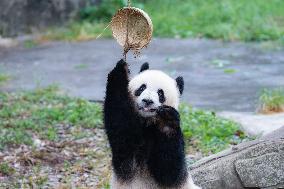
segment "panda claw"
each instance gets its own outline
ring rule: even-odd
[[[110,72],[108,76],[109,80],[109,81],[113,81],[118,82],[116,81],[122,80],[122,81],[126,79],[127,81],[128,79],[128,74],[129,72],[127,64],[122,58],[116,65],[114,69]]]
[[[115,65],[117,66],[113,69],[120,72],[124,72],[124,71],[128,72],[128,67],[126,62],[122,59]]]
[[[180,120],[179,115],[179,114],[175,108],[168,106],[164,105],[164,106],[159,107],[157,111],[157,115],[161,118],[165,120],[179,121]]]
[[[116,67],[121,66],[125,66],[127,64],[122,58],[119,62],[118,60]]]

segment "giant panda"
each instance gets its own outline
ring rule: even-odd
[[[184,82],[182,77],[173,79],[161,71],[157,70],[149,70],[148,63],[143,64],[141,68],[140,73],[130,80],[128,75],[130,74],[127,63],[122,60],[117,63],[115,67],[108,75],[106,90],[106,95],[104,105],[104,121],[106,133],[111,147],[113,172],[111,182],[111,189],[195,189],[199,188],[193,182],[188,172],[185,160],[184,145],[184,141],[180,126],[180,117],[178,111],[179,99],[183,92],[184,86]]]

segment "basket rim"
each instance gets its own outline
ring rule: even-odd
[[[143,10],[139,8],[135,7],[124,7],[120,9],[119,9],[112,18],[111,22],[112,34],[113,36],[121,46],[125,46],[121,44],[120,44],[116,36],[118,36],[116,32],[116,35],[113,28],[115,27],[117,27],[113,24],[115,19],[117,19],[117,15],[122,12],[125,11],[129,10],[134,11],[139,14],[145,19],[147,24],[146,24],[149,30],[149,34],[145,36],[145,41],[148,41],[142,46],[138,48],[131,48],[131,50],[139,50],[143,48],[148,45],[151,41],[153,33],[153,24],[151,19],[149,15]]]

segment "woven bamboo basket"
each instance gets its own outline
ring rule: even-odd
[[[132,7],[126,7],[121,9],[116,13],[112,19],[111,24],[112,32],[114,37],[120,45],[124,47],[124,51],[127,53],[129,50],[138,51],[146,46],[150,43],[152,37],[153,31],[153,25],[151,20],[147,13],[142,10],[138,8]]]

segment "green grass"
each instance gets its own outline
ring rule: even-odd
[[[227,74],[233,74],[237,72],[237,70],[228,68],[229,69],[224,69],[224,73]]]
[[[0,177],[1,175],[8,176],[12,175],[15,171],[12,167],[11,168],[7,162],[0,162]]]
[[[26,40],[25,42],[24,40],[23,46],[26,48],[33,48],[39,45],[37,42],[38,41],[32,40]]]
[[[12,93],[0,93],[0,149],[6,146],[24,144],[33,145],[33,140],[32,136],[36,135],[42,139],[51,140],[53,141],[57,139],[58,134],[57,132],[59,127],[63,125],[70,125],[76,127],[93,128],[102,124],[102,111],[100,105],[96,104],[80,99],[72,98],[58,94],[58,90],[56,86],[51,86],[44,89],[38,89],[32,92]]]
[[[259,104],[258,108],[258,112],[263,113],[271,113],[284,112],[284,89],[282,88],[278,88],[274,89],[263,89],[259,97],[259,101],[258,104]]]
[[[132,5],[143,9],[151,16],[154,26],[154,35],[157,37],[201,37],[231,41],[237,40],[244,41],[258,41],[277,40],[284,44],[284,0],[217,0],[154,0],[133,0]],[[66,28],[52,30],[47,38],[63,40],[78,40],[96,38],[109,23],[113,14],[121,7],[126,6],[126,1],[122,0],[103,0],[103,3],[97,7],[88,7],[82,10],[79,16],[81,20],[68,25]],[[111,32],[107,30],[104,36],[111,37]]]
[[[150,15],[154,23],[155,30],[154,32],[156,36],[169,37],[177,36],[180,37],[204,37],[217,39],[230,40],[257,41],[268,40],[276,40],[283,39],[284,31],[284,1],[280,0],[255,0],[251,1],[245,0],[192,0],[178,0],[174,1],[170,0],[156,0],[154,1],[148,1],[145,5],[145,9]]]
[[[74,66],[74,69],[79,70],[83,70],[88,68],[89,66],[86,64],[78,64]]]
[[[1,74],[0,72],[0,85],[6,82],[10,79],[10,76],[6,74]]]
[[[44,89],[38,89],[32,92],[12,93],[0,93],[0,149],[9,146],[24,144],[32,145],[34,135],[42,139],[56,141],[58,137],[58,129],[64,125],[69,125],[75,128],[71,133],[75,139],[79,139],[91,134],[82,132],[82,128],[94,128],[99,125],[102,125],[102,109],[101,105],[84,100],[75,98],[71,98],[61,94],[60,95],[57,86],[51,86]],[[188,146],[196,151],[200,151],[204,153],[215,153],[226,148],[231,144],[236,144],[241,142],[246,137],[237,124],[231,121],[217,117],[214,113],[200,110],[193,110],[189,105],[181,104],[180,111],[182,122],[182,127]]]
[[[66,27],[56,28],[52,28],[47,31],[39,40],[39,42],[49,40],[54,40],[75,41],[83,41],[93,39],[95,39],[101,35],[103,37],[110,37],[112,36],[111,31],[107,28],[108,24],[109,23],[98,21],[82,21],[76,22],[74,21],[69,23]]]
[[[248,139],[246,135],[241,131],[239,125],[233,121],[221,118],[216,116],[214,112],[198,110],[194,110],[189,106],[182,104],[180,107],[180,112],[182,123],[182,128],[184,135],[187,140],[187,144],[192,148],[192,147],[199,150],[204,154],[215,153],[225,149],[230,145],[234,145],[239,143],[246,139]]]

